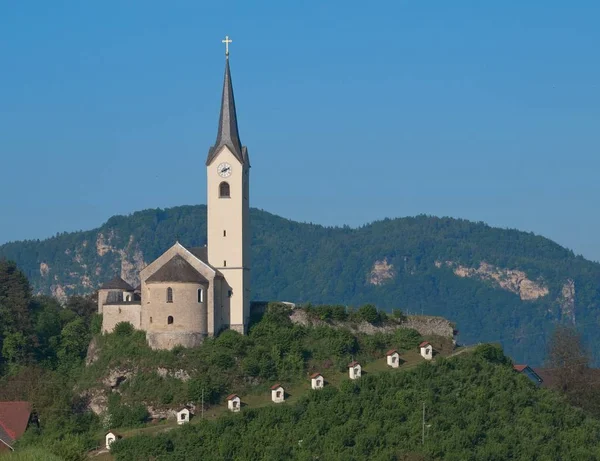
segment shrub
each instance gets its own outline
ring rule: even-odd
[[[90,331],[92,335],[96,335],[101,333],[103,319],[102,314],[97,314],[97,313],[92,316],[90,323]]]
[[[399,309],[393,309],[392,312],[392,317],[402,323],[403,321],[404,323],[407,319],[407,318],[403,311]]]
[[[134,332],[134,328],[132,324],[128,322],[120,322],[115,325],[114,329],[114,333],[118,336],[130,336]]]
[[[345,306],[341,305],[324,305],[314,306],[308,305],[305,309],[308,315],[314,318],[325,321],[334,320],[340,321],[344,321],[348,319],[348,314]]]
[[[378,311],[375,305],[367,304],[360,307],[354,315],[355,319],[359,321],[365,321],[372,324],[378,323],[380,320],[380,316]]]
[[[398,328],[394,333],[394,338],[393,340],[397,347],[404,350],[408,350],[416,348],[423,340],[423,338],[416,330],[407,328]]]
[[[505,356],[502,349],[499,345],[489,344],[485,344],[478,346],[475,350],[474,355],[482,358],[490,363],[507,365],[511,363],[509,358]]]

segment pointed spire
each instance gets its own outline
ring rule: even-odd
[[[225,73],[217,137],[217,138],[214,146],[209,149],[207,160],[207,166],[219,152],[223,146],[227,146],[236,157],[244,164],[246,160],[245,147],[240,143],[233,89],[229,63],[229,56],[227,53],[226,59]]]

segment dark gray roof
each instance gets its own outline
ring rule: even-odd
[[[202,247],[198,247],[188,248],[188,251],[195,256],[205,264],[215,271],[217,277],[223,277],[223,275],[213,266],[208,262],[208,257],[207,253],[208,249],[206,245]]]
[[[111,289],[129,291],[134,291],[134,288],[119,276],[115,276],[115,277],[101,286],[100,289]]]
[[[179,282],[200,283],[205,284],[209,281],[180,255],[175,255],[161,268],[146,280],[146,283]]]
[[[204,246],[202,247],[198,247],[188,248],[188,251],[198,258],[199,259],[206,264],[208,264],[207,247],[208,246]]]
[[[224,81],[221,105],[217,138],[214,146],[209,149],[206,164],[210,164],[223,146],[227,146],[238,160],[243,164],[248,162],[248,155],[246,147],[242,146],[239,135],[233,89],[230,72],[229,59],[227,56],[226,61]]]

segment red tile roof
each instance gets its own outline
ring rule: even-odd
[[[310,377],[311,379],[315,379],[315,378],[323,376],[319,373],[313,373]]]
[[[529,366],[527,365],[514,365],[513,367],[515,371],[521,372]]]
[[[229,394],[231,395],[227,396],[226,400],[228,400],[228,401],[233,399],[237,397],[239,397],[235,394]]]
[[[351,361],[353,362],[349,363],[347,367],[350,368],[351,368],[357,365],[360,365],[360,363],[356,361]]]
[[[0,402],[0,432],[2,440],[6,443],[10,445],[23,435],[27,427],[31,413],[31,406],[29,402],[21,401],[16,401],[12,402]]]
[[[426,341],[422,342],[419,346],[420,347],[427,347],[425,346],[430,345],[430,343]]]
[[[391,349],[393,350],[389,350],[386,354],[386,356],[389,356],[395,354],[393,353],[397,353],[399,352],[395,349]]]
[[[278,383],[272,386],[271,387],[270,389],[273,390],[275,390],[281,387],[283,387]]]

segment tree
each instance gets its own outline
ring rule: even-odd
[[[589,355],[582,342],[581,336],[577,330],[573,327],[565,325],[558,325],[555,329],[551,337],[548,348],[547,362],[547,366],[553,370],[554,382],[554,386],[561,391],[578,399],[581,392],[586,386],[590,360]]]
[[[600,382],[598,378],[597,370],[590,367],[590,355],[583,342],[580,334],[573,326],[558,325],[552,335],[548,349],[548,354],[546,363],[552,376],[552,387],[563,393],[571,404],[579,407],[596,417],[600,417]]]
[[[65,308],[75,313],[78,317],[82,318],[87,325],[89,325],[94,314],[97,313],[97,292],[93,295],[85,296],[72,296],[66,301]]]
[[[90,338],[89,336],[88,329],[81,318],[77,318],[77,319],[67,324],[61,332],[61,339],[58,354],[59,359],[62,365],[68,368],[78,364],[79,362],[85,355]]]
[[[2,347],[2,355],[9,365],[9,366],[13,366],[26,363],[29,356],[29,352],[28,341],[21,332],[13,332],[15,333],[10,333],[5,336]]]
[[[12,363],[23,363],[28,359],[30,347],[36,343],[33,333],[30,311],[31,289],[28,280],[13,262],[0,259],[0,349],[3,359]],[[7,340],[9,344],[4,347]]]

